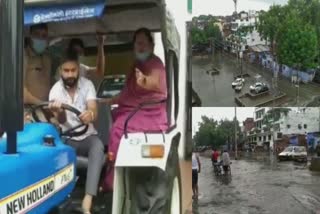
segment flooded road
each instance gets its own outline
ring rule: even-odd
[[[271,90],[271,94],[275,93],[272,88],[272,72],[265,70],[257,65],[250,64],[244,61],[242,68],[242,74],[246,74],[244,87],[240,93],[238,93],[230,86],[235,76],[240,74],[241,68],[240,64],[236,58],[226,53],[219,53],[209,57],[193,57],[192,64],[192,81],[193,87],[200,97],[203,105],[209,107],[213,106],[217,107],[236,106],[235,97],[249,92],[249,86],[255,83],[256,79],[254,78],[257,74],[261,75],[261,79],[259,80],[267,84]],[[277,106],[305,106],[314,98],[320,95],[320,86],[311,84],[301,84],[299,90],[287,79],[279,76],[278,85],[278,89],[277,93],[282,92],[286,94],[286,97],[281,100],[281,102],[274,104]],[[220,71],[220,72],[212,75],[212,67]],[[252,101],[249,106],[254,106],[259,103]],[[297,101],[297,96],[299,93],[299,98]]]
[[[199,175],[199,191],[200,193],[199,200],[193,202],[193,209],[195,214],[270,214],[274,213],[279,214],[316,214],[320,213],[320,174],[311,172],[307,169],[305,164],[296,164],[289,162],[284,162],[278,163],[276,159],[272,157],[266,156],[265,157],[255,158],[249,157],[238,161],[232,160],[231,169],[232,173],[231,177],[214,175],[210,159],[205,157],[201,157],[202,171]]]
[[[191,160],[180,160],[181,185],[182,209],[182,214],[192,214],[192,187],[191,164]],[[81,204],[83,195],[85,191],[84,189],[85,183],[85,179],[79,179],[78,184],[73,192],[71,196],[71,203],[68,207],[68,210],[63,213],[67,214],[81,214]],[[97,197],[94,198],[93,214],[112,214],[112,193],[104,193],[106,194],[99,193]]]

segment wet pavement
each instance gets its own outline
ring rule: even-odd
[[[180,160],[181,178],[181,185],[182,207],[182,214],[192,214],[192,187],[191,164],[191,160]],[[82,198],[84,193],[84,188],[85,182],[83,179],[79,179],[76,187],[72,194],[71,199],[72,197],[71,203],[68,207],[68,211],[64,212],[67,214],[81,214],[80,210]],[[99,194],[95,198],[94,203],[93,214],[112,214],[112,196],[111,192],[106,194]]]
[[[193,212],[196,214],[270,214],[274,213],[279,214],[316,214],[320,213],[320,173],[311,172],[307,168],[306,164],[297,164],[290,162],[279,162],[272,156],[266,156],[242,158],[242,160],[232,160],[231,170],[232,176],[214,176],[210,158],[201,157],[202,170],[199,176],[199,189],[200,195],[198,201],[193,201]]]
[[[193,87],[200,97],[202,102],[202,106],[213,106],[217,107],[236,106],[235,97],[240,96],[248,92],[249,92],[249,86],[257,80],[253,77],[258,74],[262,76],[261,81],[266,83],[272,88],[272,72],[265,70],[259,66],[248,63],[244,61],[242,68],[242,74],[246,74],[250,75],[244,78],[246,81],[244,87],[240,93],[238,93],[230,86],[236,75],[240,74],[241,69],[240,64],[236,58],[227,53],[219,53],[213,56],[193,57],[192,64],[192,75]],[[300,84],[299,93],[299,99],[297,103],[297,99],[298,89],[289,80],[279,76],[278,85],[278,92],[282,92],[286,94],[286,97],[281,100],[276,102],[274,106],[304,106],[311,102],[312,99],[320,95],[320,86],[312,84]],[[213,68],[219,70],[220,72],[212,75]],[[258,102],[253,101],[251,106],[255,106]],[[271,92],[272,96],[276,92],[272,89]]]

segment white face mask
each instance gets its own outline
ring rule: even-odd
[[[150,57],[151,53],[152,52],[146,51],[144,52],[140,53],[142,52],[136,52],[135,55],[137,60],[141,62],[144,62]]]
[[[38,54],[41,54],[46,50],[47,46],[47,41],[43,39],[41,39],[31,38],[32,42],[32,46],[34,51]]]

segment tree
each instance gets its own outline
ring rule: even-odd
[[[319,14],[320,8],[320,1],[318,0],[314,0],[312,1],[311,12],[311,17],[312,23],[315,28],[316,34],[317,34],[318,42],[318,54],[317,58],[318,60],[318,65],[320,65],[320,12]]]
[[[318,0],[289,0],[288,4],[288,8],[290,8],[290,10],[295,10],[301,18],[302,18],[304,22],[308,23],[315,27],[317,32],[318,32],[318,37],[320,37],[320,12],[319,14],[320,8],[320,1]]]
[[[211,15],[205,16],[206,15],[201,15],[198,17],[193,17],[193,22],[195,22],[199,21],[203,22],[204,28],[203,30],[194,25],[191,29],[192,44],[195,45],[203,45],[208,44],[210,43],[209,39],[214,38],[215,43],[219,43],[219,45],[221,45],[223,38],[219,27],[215,24],[217,21],[217,19]]]
[[[211,146],[213,145],[213,141],[216,129],[217,129],[217,121],[216,121],[205,116],[202,116],[202,122],[199,123],[199,129],[197,133],[195,134],[194,139],[195,142],[197,146]]]
[[[295,11],[291,11],[286,17],[279,31],[277,46],[277,52],[279,61],[281,64],[285,64],[289,66],[299,70],[303,69],[316,68],[315,60],[318,55],[318,41],[316,32],[314,27],[310,23],[305,23]]]
[[[283,62],[289,62],[292,66],[294,60],[298,59],[300,61],[296,63],[295,68],[313,68],[315,63],[312,63],[316,58],[320,64],[320,12],[320,0],[289,0],[288,4],[285,6],[274,5],[270,7],[269,11],[260,13],[259,18],[259,22],[257,26],[258,31],[262,37],[271,43],[271,51],[273,55],[276,48],[277,50],[277,55],[280,54]],[[292,49],[298,49],[290,46],[290,45],[295,46],[296,43],[300,48],[309,39],[311,39],[309,45],[304,49],[307,49],[298,53],[296,51],[292,53]],[[286,29],[289,22],[292,26],[298,27],[299,32],[290,32]],[[301,62],[301,54],[305,53],[309,54],[303,57],[310,59],[309,62]],[[303,41],[299,41],[305,33],[308,34],[306,39]],[[315,32],[317,42],[314,44],[314,34]],[[316,45],[312,49],[308,48],[312,45]],[[289,43],[282,44],[284,40]],[[281,45],[282,47],[279,48],[275,46]],[[290,38],[286,39],[289,34]],[[278,53],[281,48],[282,52]],[[310,33],[306,33],[310,29]],[[289,50],[285,48],[289,46]],[[314,48],[318,50],[314,52]],[[294,20],[289,20],[294,17]],[[301,25],[303,29],[300,29]]]
[[[234,141],[234,120],[232,121],[226,119],[224,120],[219,121],[219,122],[211,118],[209,118],[205,116],[202,117],[202,122],[199,123],[199,129],[198,131],[193,138],[193,140],[196,144],[196,146],[209,146],[213,147],[218,148],[223,145],[224,145],[228,142],[230,143]],[[238,121],[236,121],[238,125],[237,130],[239,131],[240,129]]]
[[[212,38],[213,38],[214,41],[217,46],[217,43],[220,47],[221,46],[223,38],[219,27],[220,26],[216,25],[214,21],[210,21],[208,25],[205,29],[205,33],[208,40]]]
[[[271,50],[272,54],[274,54],[275,44],[280,29],[282,25],[282,21],[285,16],[285,11],[287,10],[283,7],[279,5],[272,5],[269,10],[269,11],[265,12],[261,12],[259,16],[259,21],[257,25],[257,29],[262,38],[270,42],[271,46]]]
[[[207,39],[208,40],[206,35],[205,32],[200,29],[196,27],[192,27],[191,32],[192,44],[200,44],[202,45],[207,43]]]

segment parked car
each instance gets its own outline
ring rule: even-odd
[[[242,89],[244,84],[241,82],[235,86],[235,90],[236,92],[240,92]]]
[[[278,155],[278,158],[280,161],[285,160],[305,161],[307,161],[307,152],[305,147],[303,146],[288,146],[285,150]]]
[[[264,84],[260,82],[256,82],[255,84],[251,85],[250,86],[250,91],[256,91],[254,90],[258,87],[260,87]]]
[[[262,85],[256,87],[254,91],[255,91],[256,94],[262,93],[268,91],[269,89],[269,88],[266,84],[262,84]]]
[[[232,87],[236,87],[237,85],[242,84],[245,82],[244,78],[237,78],[236,80],[232,82]]]

